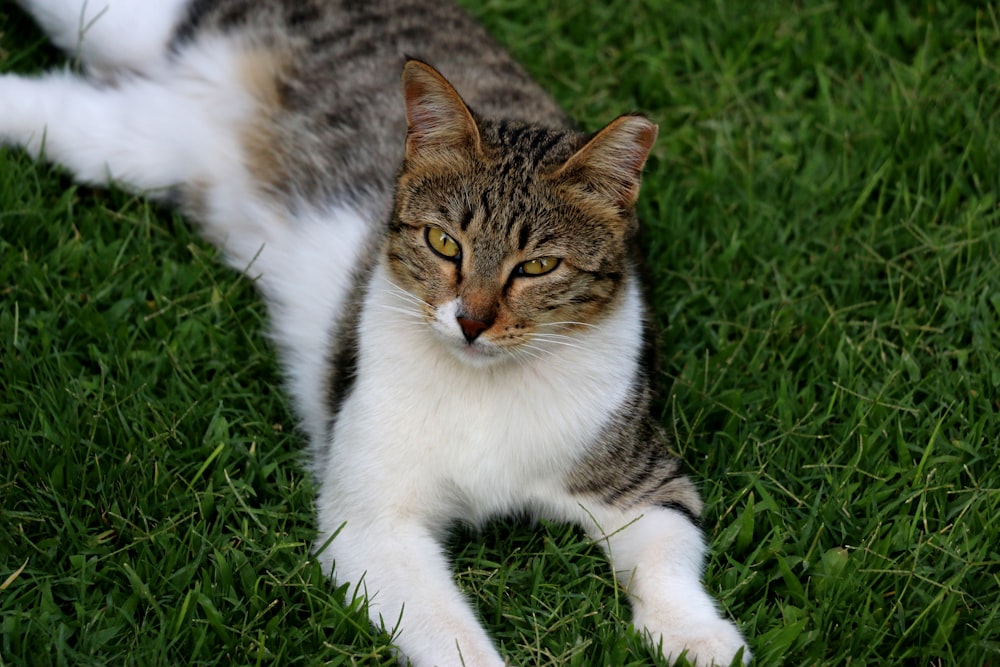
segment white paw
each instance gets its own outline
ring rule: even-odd
[[[653,622],[648,618],[644,624],[640,619],[636,619],[636,625],[644,634],[654,650],[662,649],[662,653],[671,664],[683,655],[688,663],[702,667],[713,665],[728,667],[742,648],[742,664],[747,665],[751,658],[751,652],[742,636],[733,623],[720,617],[713,618],[693,618],[664,625]]]

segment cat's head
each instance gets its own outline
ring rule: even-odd
[[[404,165],[400,170],[385,259],[400,296],[457,356],[474,364],[513,358],[530,358],[559,345],[572,345],[574,334],[599,324],[618,303],[632,271],[631,247],[637,226],[635,207],[641,171],[657,134],[657,126],[641,115],[622,116],[591,137],[514,122],[477,119],[453,88],[435,69],[418,61],[409,61],[402,76],[408,127]]]

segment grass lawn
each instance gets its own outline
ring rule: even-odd
[[[662,126],[640,201],[661,329],[663,420],[707,497],[706,528],[713,550],[705,580],[749,637],[759,665],[1000,665],[1000,6],[952,1],[913,3],[683,2],[522,0],[467,3],[587,128],[595,129],[622,111],[644,110]],[[302,448],[263,329],[264,312],[246,281],[216,264],[214,252],[174,215],[129,195],[75,187],[65,175],[12,150],[0,150],[0,665],[392,664],[387,637],[372,631],[348,591],[329,584],[310,557],[313,487],[299,464]],[[626,626],[628,611],[599,552],[566,527],[500,522],[478,535],[458,532],[453,542],[456,575],[508,656],[520,665],[656,665]],[[24,15],[6,0],[0,3],[0,71],[30,72],[62,62]]]

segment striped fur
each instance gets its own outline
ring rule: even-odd
[[[188,44],[211,34],[232,35],[248,48],[274,57],[280,109],[268,111],[265,121],[270,155],[263,173],[269,186],[291,202],[301,197],[348,199],[357,207],[381,205],[378,214],[385,214],[402,154],[405,125],[399,98],[399,74],[407,56],[430,61],[463,90],[469,103],[483,113],[565,126],[569,121],[560,108],[478,24],[451,3],[428,0],[367,0],[358,2],[314,0],[197,0],[189,4],[185,19],[177,26],[170,48],[181,53]]]

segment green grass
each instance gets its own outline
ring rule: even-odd
[[[607,2],[488,0],[473,9],[585,126],[594,129],[624,110],[643,109],[662,125],[641,198],[656,311],[662,322],[663,420],[709,501],[705,525],[713,545],[706,582],[748,635],[759,665],[983,665],[1000,663],[1000,172],[1000,7],[958,2],[891,3],[693,2]],[[227,271],[178,218],[131,196],[74,187],[65,175],[6,149],[0,162],[0,664],[392,664],[386,637],[371,631],[347,590],[332,587],[310,558],[313,493],[271,350],[262,335],[263,309],[244,280]],[[626,623],[628,612],[597,549],[563,526],[500,522],[478,535],[459,533],[453,541],[457,576],[508,655],[523,665],[653,665]],[[61,61],[21,13],[0,3],[0,70],[27,72]]]

